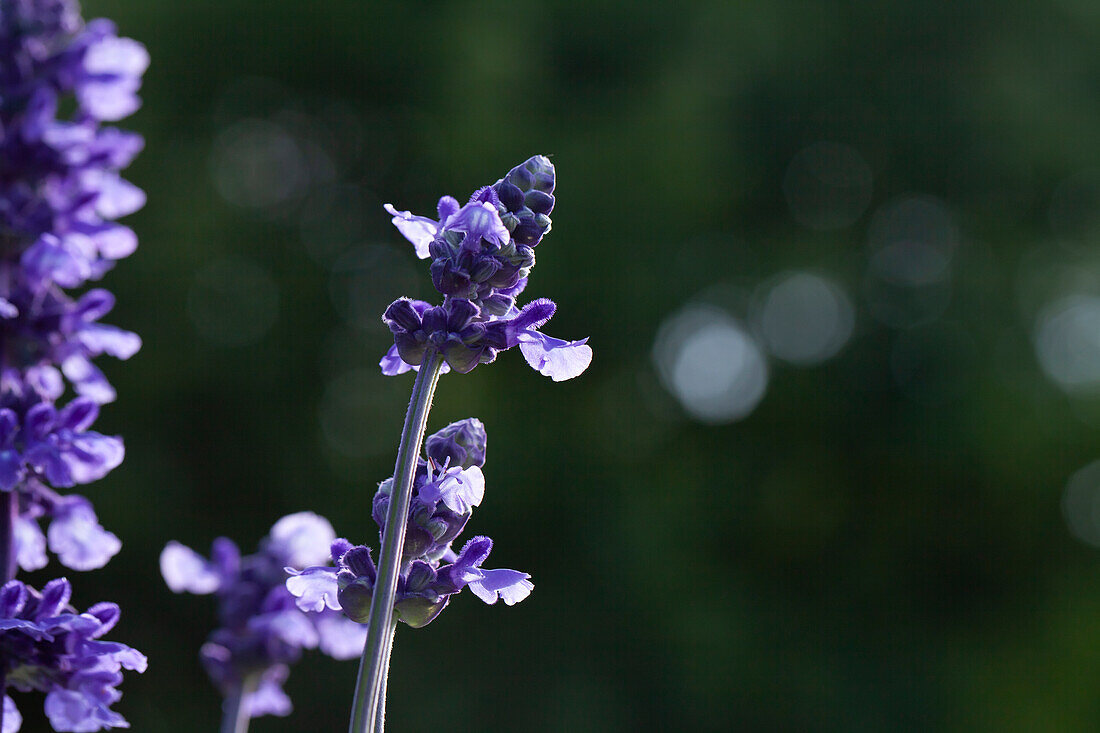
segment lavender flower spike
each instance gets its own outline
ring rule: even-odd
[[[122,696],[115,688],[122,680],[121,669],[145,672],[146,657],[126,645],[99,640],[119,619],[119,608],[110,602],[97,604],[80,614],[69,606],[71,590],[67,579],[57,579],[46,584],[40,592],[15,579],[0,587],[0,670],[10,685],[23,692],[34,690],[46,693],[45,711],[55,731],[97,731],[107,728],[130,727],[124,718],[109,708]],[[19,731],[21,717],[11,698],[4,697],[5,731]]]
[[[115,304],[112,294],[100,288],[84,289],[136,249],[135,232],[115,221],[144,206],[145,194],[118,175],[144,146],[141,137],[100,123],[122,119],[141,106],[137,93],[150,58],[140,42],[118,37],[112,22],[101,19],[83,23],[76,0],[1,0],[0,5],[0,246],[0,647],[0,689],[46,692],[45,711],[56,731],[92,731],[128,725],[110,706],[120,698],[121,668],[144,671],[146,658],[128,647],[98,639],[118,621],[118,607],[104,602],[81,614],[69,606],[70,586],[65,578],[49,582],[39,591],[14,579],[17,569],[36,570],[48,564],[47,548],[68,568],[82,571],[102,567],[122,546],[118,538],[101,526],[89,500],[56,491],[97,481],[118,466],[125,455],[121,439],[91,430],[101,405],[115,400],[116,392],[92,360],[105,353],[126,360],[141,347],[139,336],[100,322]],[[5,696],[0,715],[1,733],[17,731],[22,720],[13,700]],[[78,396],[59,405],[68,387]],[[76,298],[66,290],[86,289]]]
[[[383,732],[387,667],[397,620],[417,628],[430,623],[465,586],[488,604],[502,598],[509,606],[525,598],[533,587],[527,574],[509,570],[486,570],[481,567],[493,543],[486,537],[475,537],[456,554],[451,546],[484,494],[483,451],[468,445],[485,435],[480,423],[429,440],[429,462],[420,458],[421,444],[438,379],[446,370],[464,374],[495,360],[498,353],[518,346],[531,367],[558,382],[578,376],[590,365],[593,353],[586,340],[568,341],[546,335],[540,330],[557,311],[554,302],[540,297],[520,307],[515,300],[525,289],[535,261],[535,249],[551,228],[556,172],[548,157],[537,155],[512,169],[505,177],[474,192],[465,205],[446,195],[438,201],[438,220],[385,206],[395,226],[412,243],[418,257],[431,260],[429,270],[434,287],[444,297],[440,305],[399,297],[382,316],[393,336],[393,343],[379,364],[387,376],[417,370],[392,478],[379,485],[372,513],[382,532],[377,566],[366,547],[339,540],[332,548],[333,569],[316,565],[293,576],[286,587],[298,597],[301,609],[325,613],[340,608],[349,619],[366,621],[368,628],[353,705],[350,733]]]
[[[276,522],[256,553],[242,558],[236,545],[228,538],[215,539],[209,560],[178,542],[169,542],[160,555],[161,572],[169,588],[176,593],[217,594],[221,626],[211,634],[199,653],[208,673],[226,699],[225,711],[227,722],[268,714],[284,716],[291,712],[292,704],[282,689],[291,665],[298,660],[303,649],[318,648],[338,660],[357,657],[365,637],[365,629],[334,612],[307,615],[300,611],[285,586],[285,568],[294,571],[326,561],[335,533],[327,520],[308,511],[285,516]]]
[[[462,208],[447,195],[438,202],[439,221],[386,207],[399,231],[413,244],[419,258],[431,257],[432,283],[445,298],[443,305],[434,307],[422,301],[399,299],[388,308],[383,319],[394,335],[394,345],[380,363],[384,374],[395,375],[419,366],[427,349],[439,350],[449,368],[465,374],[481,363],[493,362],[498,352],[518,346],[531,367],[556,381],[571,379],[586,370],[594,354],[586,339],[568,342],[539,332],[555,311],[553,302],[540,298],[519,309],[514,300],[524,289],[535,262],[534,249],[551,229],[550,214],[554,206],[555,168],[546,156],[534,156],[490,187],[479,189]]]

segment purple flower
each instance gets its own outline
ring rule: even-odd
[[[136,41],[117,37],[111,22],[99,19],[83,26],[76,3],[71,0],[11,0],[0,14],[0,155],[0,240],[4,245],[0,263],[0,347],[5,368],[21,371],[59,367],[79,393],[103,403],[114,399],[114,392],[90,359],[105,352],[126,359],[141,346],[135,335],[96,322],[113,306],[113,298],[103,290],[90,291],[75,302],[61,289],[77,287],[101,276],[136,247],[134,232],[112,220],[142,208],[145,194],[118,175],[144,145],[140,136],[100,125],[101,120],[118,120],[140,106],[136,93],[149,56]],[[75,110],[67,117],[59,117],[60,102],[75,98]]]
[[[10,379],[0,378],[0,491],[18,493],[20,513],[15,529],[16,556],[20,567],[26,570],[38,569],[46,564],[45,551],[47,536],[49,547],[68,568],[84,571],[101,567],[122,547],[118,538],[100,525],[90,502],[80,495],[61,496],[50,487],[66,487],[97,481],[121,463],[124,451],[121,439],[88,430],[98,415],[98,405],[87,397],[78,397],[59,410],[38,392]],[[45,537],[38,526],[39,519],[51,522]]]
[[[30,571],[47,565],[46,548],[73,570],[100,568],[121,548],[118,538],[100,525],[90,502],[80,495],[61,496],[54,490],[97,481],[120,464],[124,454],[122,440],[91,431],[100,405],[114,400],[115,392],[91,359],[105,353],[125,360],[140,348],[138,336],[98,321],[114,307],[113,295],[95,288],[74,299],[65,291],[101,277],[137,247],[133,231],[113,221],[144,206],[144,192],[118,176],[144,145],[140,137],[99,123],[124,117],[140,106],[137,91],[149,57],[140,43],[117,37],[113,23],[100,19],[84,25],[75,0],[7,0],[0,8],[0,241],[0,489],[6,506],[18,510],[11,528],[11,553],[19,567]],[[64,579],[48,583],[40,593],[14,580],[0,588],[0,654],[6,686],[46,691],[45,711],[56,731],[94,731],[128,724],[108,707],[119,698],[120,668],[145,670],[145,658],[126,646],[97,640],[118,620],[118,607],[100,603],[81,615],[68,607],[69,585]],[[11,699],[4,698],[3,733],[18,729],[21,719]],[[66,390],[66,380],[78,396],[63,405],[57,404]],[[45,535],[38,522],[50,522]]]
[[[484,498],[485,480],[481,468],[475,465],[468,468],[456,467],[441,470],[438,475],[424,482],[419,489],[418,498],[425,503],[437,506],[441,503],[448,509],[457,514],[466,514],[472,512],[472,508],[479,505]]]
[[[467,587],[484,602],[491,604],[500,598],[509,606],[524,599],[533,587],[528,574],[511,570],[493,570],[481,568],[493,544],[487,537],[473,537],[457,555],[450,547],[468,522],[473,508],[483,501],[485,484],[480,466],[484,463],[486,436],[482,422],[472,418],[451,424],[426,440],[430,462],[420,461],[414,481],[415,494],[411,502],[394,609],[396,619],[418,628],[431,622],[447,605],[451,597]],[[296,597],[298,607],[304,611],[326,614],[341,610],[351,621],[367,622],[377,572],[369,548],[337,538],[329,547],[333,566],[315,566],[299,570],[288,569],[287,589]],[[371,515],[383,530],[392,486],[392,478],[379,485]]]
[[[119,610],[114,603],[98,603],[82,614],[69,606],[71,591],[68,581],[62,578],[46,583],[41,592],[15,579],[0,587],[0,661],[8,684],[23,692],[34,690],[46,693],[45,711],[55,731],[94,731],[116,727],[129,727],[124,718],[109,708],[122,696],[115,687],[122,682],[122,669],[144,672],[147,662],[144,656],[126,645],[99,640],[118,622]],[[20,729],[21,717],[10,698],[5,698],[4,731]]]
[[[413,244],[418,257],[432,259],[430,270],[435,288],[445,296],[441,307],[403,297],[393,303],[382,318],[394,335],[394,345],[380,363],[384,374],[395,375],[419,366],[428,350],[440,352],[449,368],[460,373],[468,373],[480,363],[491,363],[499,352],[518,345],[527,362],[540,373],[559,381],[577,376],[589,366],[593,353],[586,340],[566,341],[543,334],[538,330],[554,312],[553,302],[540,298],[519,309],[514,300],[524,289],[535,261],[534,250],[551,227],[550,215],[554,205],[555,170],[546,156],[534,156],[492,186],[479,189],[463,207],[448,195],[438,201],[438,221],[385,205],[399,231]]]
[[[117,37],[111,21],[94,20],[82,28],[77,5],[70,0],[12,0],[0,16],[0,92],[0,151],[6,164],[0,179],[0,229],[17,251],[27,250],[45,234],[52,235],[55,254],[68,262],[58,270],[66,288],[75,280],[101,276],[114,260],[131,252],[135,241],[130,231],[110,221],[140,208],[145,195],[118,177],[118,171],[127,165],[143,144],[138,136],[98,125],[101,120],[118,120],[136,110],[141,103],[136,94],[149,58],[144,48],[134,40]],[[75,110],[68,119],[58,118],[59,100],[69,96],[76,100]]]
[[[252,716],[289,714],[292,705],[281,687],[289,672],[289,665],[298,660],[302,650],[316,648],[337,659],[357,657],[365,640],[365,629],[332,610],[318,615],[303,614],[286,586],[286,570],[295,570],[325,562],[335,535],[328,521],[314,513],[302,512],[280,518],[255,554],[242,557],[236,545],[226,537],[215,540],[209,560],[178,542],[169,542],[160,556],[161,572],[171,591],[218,595],[220,627],[213,632],[199,654],[210,677],[226,697],[238,693],[249,679],[257,685],[244,702]]]
[[[125,360],[142,345],[137,335],[99,322],[114,306],[114,297],[103,289],[91,289],[74,299],[64,291],[100,277],[137,246],[133,231],[113,221],[142,207],[145,194],[118,176],[143,146],[140,136],[99,124],[126,116],[140,105],[136,93],[149,58],[140,43],[117,37],[113,23],[101,19],[84,25],[74,0],[11,0],[0,13],[0,205],[0,387],[0,490],[18,492],[20,515],[15,534],[18,563],[27,570],[45,564],[45,539],[36,521],[50,520],[49,546],[68,567],[84,570],[102,566],[119,549],[118,539],[99,525],[89,502],[82,497],[61,497],[52,490],[97,481],[120,464],[124,454],[122,440],[89,430],[101,404],[114,400],[115,391],[91,360],[105,353]],[[63,406],[54,404],[65,392],[66,380],[79,396]]]
[[[62,564],[71,569],[85,571],[103,567],[121,548],[121,543],[117,536],[103,528],[99,523],[91,503],[84,497],[77,495],[60,496],[38,481],[30,480],[20,491],[20,515],[16,521],[14,539],[17,563],[23,570],[34,571],[47,565],[46,548],[55,553]],[[49,522],[47,533],[43,535],[38,522],[43,519]]]
[[[141,77],[149,64],[149,57],[144,47],[131,39],[116,37],[114,23],[101,18],[88,24],[83,34],[77,40],[70,54],[75,63],[64,70],[72,76],[72,84],[81,109],[96,120],[115,121],[128,116],[139,108],[140,102],[136,94],[141,82]]]

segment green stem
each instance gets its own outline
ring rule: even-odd
[[[17,559],[14,538],[15,524],[19,511],[19,499],[17,490],[13,489],[7,492],[0,493],[0,577],[0,587],[16,577]],[[0,658],[0,730],[3,730],[4,718],[3,699],[6,687],[6,664]]]
[[[432,400],[442,364],[442,357],[430,348],[420,366],[414,384],[400,442],[368,622],[368,631],[357,679],[349,733],[372,733],[384,703],[381,699],[392,642],[393,610],[413,481]]]
[[[253,675],[246,678],[239,689],[224,701],[223,708],[223,716],[220,733],[247,733],[251,718],[251,712],[248,698],[256,691],[259,681],[258,676]]]
[[[14,537],[15,523],[19,513],[19,500],[17,488],[6,492],[0,492],[0,576],[0,586],[15,578],[17,567],[17,558]]]
[[[386,705],[386,697],[388,681],[388,675],[390,660],[392,653],[393,640],[396,632],[397,624],[393,622],[390,635],[390,643],[387,652],[387,657],[383,666],[383,672],[378,699],[374,729],[374,733],[384,733]]]

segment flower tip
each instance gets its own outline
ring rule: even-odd
[[[214,570],[210,563],[193,550],[173,540],[166,545],[160,556],[160,567],[163,578],[170,589],[176,593],[188,592],[196,594],[208,594],[217,590],[221,583],[220,577]]]
[[[390,204],[386,203],[383,207],[392,217],[392,223],[405,238],[413,244],[417,257],[424,260],[430,256],[429,245],[438,232],[438,223],[426,217],[417,216],[408,211],[400,211]]]

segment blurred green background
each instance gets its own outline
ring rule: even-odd
[[[86,17],[109,16],[151,51],[142,111],[124,124],[146,135],[147,147],[127,175],[149,193],[146,209],[128,219],[142,247],[104,280],[119,296],[112,322],[140,333],[146,345],[131,362],[103,364],[119,393],[97,427],[126,437],[127,462],[86,492],[125,547],[107,568],[75,577],[77,605],[112,598],[124,607],[115,637],[149,654],[149,672],[127,678],[120,708],[138,732],[216,730],[220,702],[196,655],[215,618],[212,598],[172,595],[160,579],[156,556],[170,538],[204,551],[221,534],[251,549],[280,515],[311,508],[351,539],[373,540],[368,503],[377,482],[391,474],[411,377],[382,378],[376,365],[389,340],[378,315],[398,295],[431,296],[426,268],[388,221],[382,202],[428,214],[444,192],[462,198],[536,152],[552,155],[559,177],[553,232],[542,246],[528,295],[553,297],[560,311],[547,331],[563,338],[591,337],[596,359],[583,378],[555,385],[508,352],[491,367],[442,379],[430,429],[475,414],[489,427],[488,496],[468,529],[495,538],[494,565],[530,571],[537,589],[521,606],[487,608],[465,593],[428,629],[398,633],[389,689],[392,731],[1096,730],[1100,725],[1100,440],[1100,9],[1092,0],[915,2],[360,2],[86,0]],[[344,730],[356,665],[311,655],[293,669],[288,685],[294,715],[254,721],[254,732]],[[29,730],[45,729],[38,706],[22,705]]]

